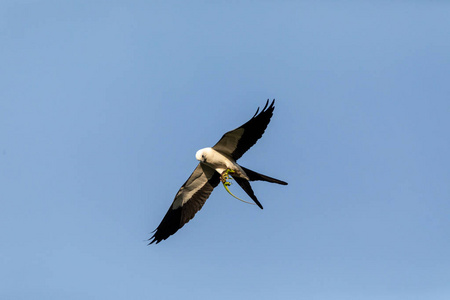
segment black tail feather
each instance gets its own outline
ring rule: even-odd
[[[265,181],[279,184],[283,185],[287,185],[288,183],[285,182],[268,176],[264,175],[248,169],[241,166],[241,167],[247,175],[249,177],[250,181]]]
[[[237,177],[233,177],[233,178],[241,187],[256,204],[262,209],[263,209],[263,207],[260,202],[259,202],[252,189],[249,182],[245,179]]]

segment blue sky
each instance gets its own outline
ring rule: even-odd
[[[443,1],[217,1],[169,2],[159,1],[2,1],[0,8],[0,234],[1,238],[0,299],[17,299],[281,299],[450,299],[450,140],[448,136],[450,125],[450,3]],[[177,191],[196,166],[195,151],[216,143],[222,134],[246,122],[267,99],[277,98],[273,119],[262,139],[239,161],[243,166],[289,182],[288,187],[259,182],[252,185],[265,210],[236,201],[222,188],[217,188],[196,217],[175,235],[157,245],[148,246],[146,241],[164,216]],[[248,201],[244,193],[234,184],[231,190]]]

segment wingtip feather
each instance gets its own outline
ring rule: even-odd
[[[252,118],[256,117],[259,111],[259,107],[258,106],[257,110]]]
[[[269,99],[267,99],[266,103],[262,111],[263,113],[265,111],[269,103]]]

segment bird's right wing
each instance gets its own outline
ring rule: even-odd
[[[164,240],[175,233],[194,217],[194,216],[202,207],[213,190],[218,184],[220,180],[220,175],[213,169],[200,162],[194,171],[178,192],[170,208],[150,239],[150,244]]]

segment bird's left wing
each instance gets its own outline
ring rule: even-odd
[[[196,213],[200,210],[213,190],[218,184],[220,180],[219,175],[215,170],[200,162],[194,171],[178,192],[170,208],[150,239],[150,244],[155,242],[158,243],[176,232],[192,219]]]
[[[233,158],[234,160],[238,160],[246,151],[252,147],[263,134],[268,125],[273,114],[275,98],[269,106],[269,100],[267,100],[266,104],[260,113],[258,115],[259,107],[255,114],[248,122],[237,128],[224,134],[220,140],[211,148]]]

